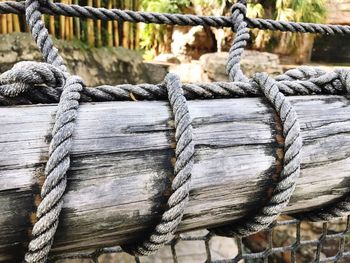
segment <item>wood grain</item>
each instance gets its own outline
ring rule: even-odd
[[[167,102],[126,102],[92,103],[81,105],[74,140],[71,169],[68,175],[68,189],[64,199],[64,207],[54,245],[54,253],[77,251],[130,242],[142,237],[156,223],[170,193],[169,187],[172,176],[172,164],[174,144],[171,114]],[[277,156],[284,156],[279,144],[278,125],[275,113],[262,97],[203,101],[189,101],[189,108],[193,121],[196,150],[190,201],[179,230],[183,231],[223,224],[250,214],[260,207],[266,198],[273,176],[280,167],[276,164]],[[0,261],[15,261],[19,259],[29,237],[30,229],[44,170],[56,105],[31,106],[1,107],[0,113]],[[302,172],[295,193],[285,213],[307,210],[330,202],[347,193],[350,181],[350,108],[348,99],[338,96],[306,96],[302,97],[289,97],[299,116],[304,144],[302,155]]]

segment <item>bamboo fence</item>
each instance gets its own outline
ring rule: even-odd
[[[47,15],[43,15],[43,18],[51,35],[56,38],[70,41],[74,40],[78,40],[89,45],[89,46],[96,47],[106,46],[111,47],[122,46],[131,49],[139,49],[139,32],[140,30],[138,24],[134,24],[126,22],[110,21],[107,22],[99,20],[84,19],[60,16],[56,17]],[[141,0],[62,0],[54,2],[60,2],[68,4],[74,4],[91,6],[95,7],[116,8],[122,9],[139,10]],[[0,15],[0,34],[5,34],[17,32],[29,32],[25,22],[24,16],[20,15],[7,14],[5,15]],[[0,0],[1,2],[5,0]]]

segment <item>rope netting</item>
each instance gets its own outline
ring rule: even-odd
[[[281,262],[300,263],[298,262],[319,263],[333,262],[344,263],[349,262],[350,258],[350,218],[346,217],[326,222],[313,223],[313,225],[307,224],[299,220],[282,217],[272,224],[266,229],[255,235],[244,237],[218,237],[212,232],[205,230],[186,233],[176,235],[172,241],[168,243],[153,256],[148,258],[126,255],[120,247],[113,247],[103,248],[88,252],[82,253],[75,253],[62,255],[50,258],[52,262],[63,263],[68,263],[75,259],[83,259],[87,262],[101,263],[106,262],[125,262],[130,263],[134,262],[138,263],[143,262],[161,262],[172,263],[191,262],[195,263],[199,262],[214,263],[262,263]],[[311,235],[309,229],[313,231]]]
[[[32,228],[32,236],[24,262],[47,262],[58,224],[63,202],[63,197],[67,184],[66,174],[70,167],[70,154],[73,142],[72,138],[78,114],[79,102],[97,101],[130,100],[130,97],[145,100],[168,99],[175,122],[176,160],[174,167],[174,178],[172,182],[172,192],[168,200],[166,208],[160,220],[152,232],[137,243],[114,248],[102,248],[93,252],[54,257],[49,260],[60,260],[64,257],[71,258],[89,258],[98,263],[100,257],[105,254],[126,252],[134,256],[136,262],[142,262],[140,256],[150,255],[155,253],[165,245],[170,246],[171,258],[174,262],[178,262],[177,246],[180,242],[201,241],[206,246],[203,253],[205,262],[270,262],[278,254],[289,253],[290,262],[298,262],[298,253],[307,245],[315,246],[314,257],[310,262],[338,262],[350,256],[350,251],[346,251],[349,221],[341,232],[329,231],[327,221],[348,216],[350,209],[350,200],[347,195],[335,203],[310,211],[291,215],[294,219],[276,222],[291,198],[299,177],[302,142],[298,117],[286,95],[329,94],[347,94],[350,88],[350,71],[346,69],[329,72],[309,67],[302,67],[288,71],[274,79],[264,73],[258,73],[250,79],[244,75],[240,67],[240,60],[250,36],[248,28],[254,28],[306,33],[337,34],[350,35],[350,26],[296,23],[259,19],[246,18],[247,6],[246,0],[238,0],[233,7],[231,17],[212,17],[176,14],[162,14],[122,10],[85,7],[55,3],[43,0],[28,0],[24,2],[0,2],[0,14],[13,13],[17,14],[24,13],[32,35],[42,53],[46,63],[21,62],[0,76],[0,104],[5,105],[58,102],[57,110],[49,150],[49,157],[45,170],[45,181],[41,190],[42,201],[37,208],[37,221]],[[175,234],[188,202],[195,146],[193,141],[191,118],[187,106],[187,99],[229,98],[263,95],[276,112],[283,126],[284,144],[283,169],[268,201],[252,216],[243,218],[230,224],[207,230],[200,235],[182,234]],[[62,58],[55,47],[41,18],[43,13],[53,15],[61,15],[106,20],[118,20],[134,22],[223,27],[232,27],[236,34],[229,55],[227,70],[231,83],[182,84],[176,75],[169,74],[163,83],[158,85],[143,84],[139,85],[102,86],[94,88],[86,88],[80,78],[69,74]],[[224,236],[230,239],[234,238],[237,249],[237,255],[220,261],[213,258],[210,245],[215,236]],[[301,224],[299,220],[324,221],[319,239],[303,240],[301,233]],[[289,226],[295,229],[295,236],[288,245],[275,246],[273,232],[280,226]],[[261,251],[256,251],[248,244],[249,237],[261,231],[266,232],[267,245]],[[323,249],[331,238],[339,240],[339,247],[333,255],[323,253]]]

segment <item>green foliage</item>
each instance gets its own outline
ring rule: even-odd
[[[265,10],[269,10],[272,15],[268,18],[284,21],[306,22],[315,23],[324,23],[327,14],[326,5],[326,0],[276,0],[275,2],[271,1],[259,1],[264,3]],[[280,51],[285,50],[293,51],[297,46],[303,36],[297,35],[298,34],[275,32],[253,30],[254,40],[254,46],[259,49],[265,49],[269,47],[274,49],[277,45]],[[257,17],[261,17],[260,13]]]
[[[319,23],[323,23],[325,20],[327,14],[326,5],[326,0],[294,0],[292,4],[292,9],[295,10],[295,21],[306,22]]]
[[[326,17],[326,0],[248,0],[248,11],[247,16],[253,18],[268,18],[285,21],[320,23],[324,22]],[[184,13],[189,6],[192,12],[205,15],[221,15],[227,4],[226,0],[142,0],[141,6],[143,11],[174,13]],[[169,45],[172,27],[161,25],[142,25],[141,38],[141,47],[147,51],[146,57],[151,58],[165,50],[164,46]],[[296,34],[285,33],[256,30],[252,30],[253,38],[253,43],[256,48],[265,50],[269,47],[273,48],[277,45],[283,44],[284,48],[293,50],[298,43]],[[231,4],[236,0],[230,0]]]
[[[141,30],[141,39],[140,44],[142,49],[148,50],[145,57],[148,59],[154,57],[162,48],[162,44],[167,40],[164,38],[168,37],[168,31],[169,27],[165,25],[148,24],[146,25],[143,24]],[[141,6],[142,10],[150,12],[169,13],[180,13],[183,7],[189,6],[192,2],[189,0],[143,0]]]
[[[290,21],[303,22],[320,23],[324,22],[326,15],[326,0],[277,0],[275,8],[276,8],[276,15],[277,13],[276,20]]]
[[[265,12],[264,7],[259,3],[248,3],[247,8],[247,17],[254,18],[263,17]]]

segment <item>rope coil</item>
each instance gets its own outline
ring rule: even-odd
[[[175,176],[172,183],[172,193],[168,201],[166,210],[163,214],[160,222],[150,236],[145,240],[138,244],[134,244],[130,246],[122,246],[123,250],[133,255],[142,256],[152,254],[173,239],[175,230],[181,221],[186,206],[188,202],[189,197],[191,174],[194,162],[193,158],[194,154],[194,143],[192,137],[192,127],[186,100],[181,89],[182,84],[177,76],[173,74],[168,74],[165,80],[165,84],[167,88],[168,96],[173,115],[174,115],[176,132],[175,134],[176,144],[177,142],[175,151],[176,155],[176,161],[174,169]]]
[[[286,98],[279,90],[277,82],[271,78],[265,73],[255,74],[254,80],[261,89],[264,95],[277,112],[281,120],[283,127],[283,132],[285,139],[284,151],[285,153],[283,167],[279,180],[274,190],[270,199],[257,214],[249,218],[244,218],[238,222],[235,222],[231,225],[210,229],[215,233],[222,236],[248,236],[264,229],[274,222],[288,204],[296,185],[297,180],[300,174],[300,155],[302,147],[302,141],[300,131],[300,126],[298,121],[296,112]]]

